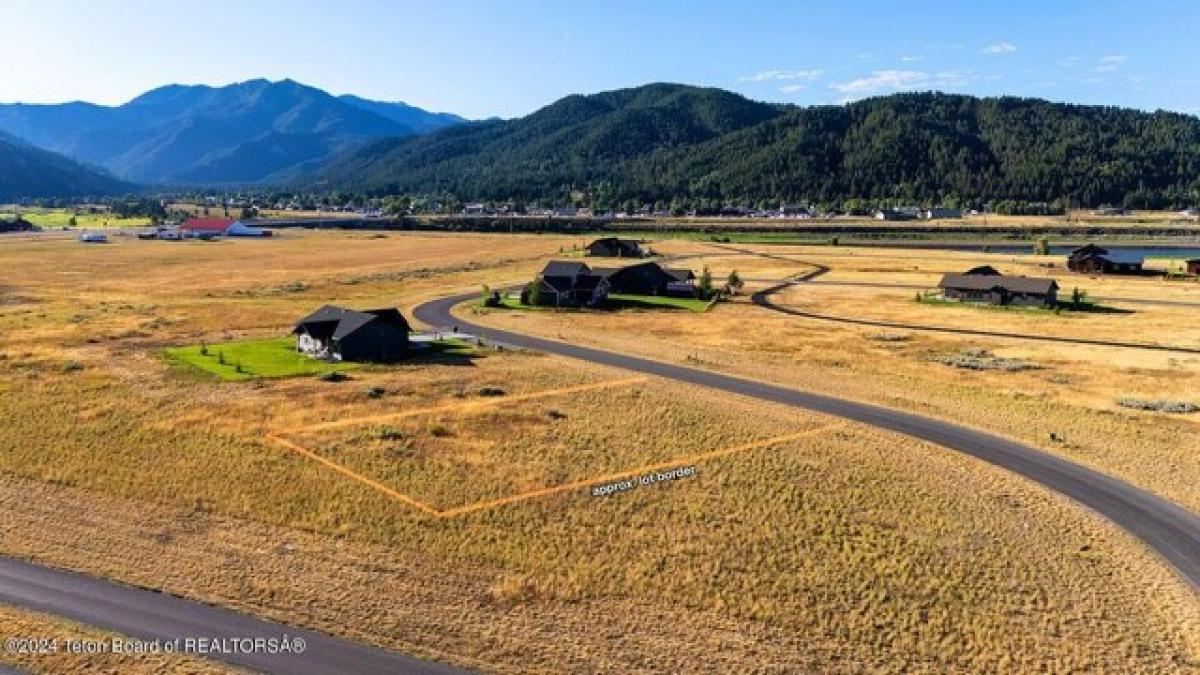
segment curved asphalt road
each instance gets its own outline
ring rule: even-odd
[[[648,374],[852,420],[947,447],[1019,474],[1090,508],[1127,530],[1168,562],[1195,590],[1200,591],[1200,517],[1140,488],[1066,460],[1004,438],[946,422],[909,413],[682,366],[482,326],[450,314],[454,306],[478,297],[477,292],[430,301],[415,308],[413,317],[433,328],[455,327],[502,344],[527,348]]]
[[[305,648],[300,654],[224,653],[194,654],[260,672],[284,674],[317,674],[342,675],[347,673],[437,675],[460,674],[466,671],[307,630],[270,622],[237,612],[152,591],[119,584],[72,572],[42,566],[16,559],[0,557],[0,602],[56,615],[132,638],[163,641],[193,638],[302,638]]]

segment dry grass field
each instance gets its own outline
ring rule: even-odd
[[[1128,536],[1062,499],[992,468],[909,439],[780,407],[549,356],[483,347],[457,356],[354,371],[344,383],[305,377],[224,382],[169,363],[159,355],[165,347],[285,334],[291,321],[323,303],[410,306],[446,292],[529,278],[553,254],[580,242],[568,237],[286,232],[274,241],[118,242],[106,247],[24,239],[0,242],[0,264],[11,271],[0,289],[0,387],[0,550],[489,671],[725,672],[746,666],[779,671],[1194,671],[1200,668],[1200,601]],[[735,300],[705,314],[642,312],[561,315],[553,312],[492,313],[481,320],[846,395],[957,419],[981,401],[993,408],[970,422],[990,429],[1040,399],[1052,411],[1030,419],[1028,434],[1045,446],[1043,425],[1083,413],[1104,425],[1067,427],[1063,451],[1192,503],[1185,477],[1158,470],[1171,460],[1180,475],[1194,470],[1182,448],[1169,456],[1158,441],[1191,421],[1096,409],[1060,395],[1014,395],[1014,388],[1061,387],[1044,378],[1061,375],[1090,396],[1103,375],[1099,363],[1059,356],[1046,371],[968,373],[924,359],[927,353],[960,349],[957,341],[918,335],[897,343],[872,340],[861,331],[802,324]],[[585,486],[544,493],[544,489],[675,462],[696,467],[695,475],[598,498]],[[392,496],[407,494],[443,510],[529,492],[530,498],[461,513],[433,515]],[[785,262],[730,256],[743,274],[794,273]],[[279,445],[272,433],[299,442],[326,462]],[[1141,462],[1126,457],[1133,435],[1148,441]],[[1122,373],[1116,383],[1150,383],[1154,377]],[[1096,439],[1105,432],[1119,441],[1106,451]],[[681,241],[678,252],[712,250]]]

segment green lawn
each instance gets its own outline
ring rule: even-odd
[[[84,214],[76,215],[76,227],[83,229],[111,227],[145,227],[149,225],[149,218],[144,217],[120,218],[113,214]],[[66,209],[22,209],[20,213],[22,218],[37,226],[49,229],[55,229],[68,226],[73,213]],[[11,220],[16,216],[12,211],[0,214],[0,218]]]
[[[620,310],[626,309],[639,310],[685,310],[700,313],[706,312],[712,303],[698,299],[658,296],[650,296],[619,294],[610,294],[605,302],[597,309]],[[522,305],[517,297],[501,297],[501,308],[507,309],[540,311],[547,310],[555,310],[553,306],[538,306]]]
[[[166,349],[165,354],[169,360],[190,366],[224,380],[235,381],[266,377],[270,378],[304,375],[318,375],[336,371],[346,371],[358,368],[360,364],[339,362],[328,362],[311,358],[296,352],[294,339],[289,337],[263,340],[247,340],[201,346],[197,345]]]
[[[650,296],[615,294],[610,294],[607,299],[606,306],[618,309],[680,309],[700,313],[706,312],[711,303],[707,301],[693,298],[685,298],[661,296]]]

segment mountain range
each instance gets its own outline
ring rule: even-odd
[[[1184,114],[1068,104],[1013,97],[984,98],[936,93],[903,93],[834,106],[801,107],[760,103],[724,90],[671,84],[652,84],[636,88],[564,98],[523,118],[461,125],[420,136],[382,140],[335,157],[318,175],[330,185],[379,194],[450,194],[461,200],[582,201],[608,209],[626,202],[750,203],[768,200],[846,204],[852,200],[969,204],[1005,201],[1083,206],[1111,203],[1146,209],[1200,203],[1200,118]]]
[[[289,80],[275,82],[259,79],[220,87],[170,85],[151,90],[118,107],[79,102],[60,104],[0,104],[0,129],[35,146],[108,171],[121,180],[152,185],[175,185],[277,182],[302,174],[334,156],[375,139],[425,133],[465,121],[454,115],[428,112],[406,104],[372,101],[352,96],[336,97],[318,89]]]
[[[855,202],[1091,206],[1107,203],[1135,208],[1190,206],[1200,203],[1200,117],[1175,113],[1076,105],[1013,97],[984,98],[930,92],[897,94],[839,105],[803,107],[758,102],[722,89],[660,83],[587,95],[570,95],[521,118],[472,122],[402,104],[333,95],[292,81],[255,80],[222,87],[172,85],[152,90],[119,107],[75,102],[58,105],[0,105],[0,176],[8,195],[75,195],[129,189],[132,182],[150,186],[248,184],[344,190],[374,194],[448,195],[462,201],[505,200],[582,203],[607,209],[633,203],[665,202],[691,207],[768,201],[811,202],[849,207]]]

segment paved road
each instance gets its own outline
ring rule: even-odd
[[[1200,592],[1200,517],[1140,488],[1028,446],[993,435],[927,417],[697,369],[482,326],[451,314],[452,307],[478,297],[476,292],[431,301],[415,308],[413,317],[435,329],[453,326],[499,343],[536,350],[648,374],[852,420],[940,445],[1007,469],[1085,505],[1127,530],[1172,565],[1193,588]]]
[[[248,615],[165,594],[106,581],[76,573],[45,567],[16,559],[0,557],[0,602],[60,616],[97,628],[144,640],[168,640],[192,638],[301,638],[306,645],[302,654],[233,653],[211,654],[207,657],[256,671],[284,674],[318,674],[341,675],[346,673],[437,675],[458,674],[466,671],[306,630],[261,620]]]

